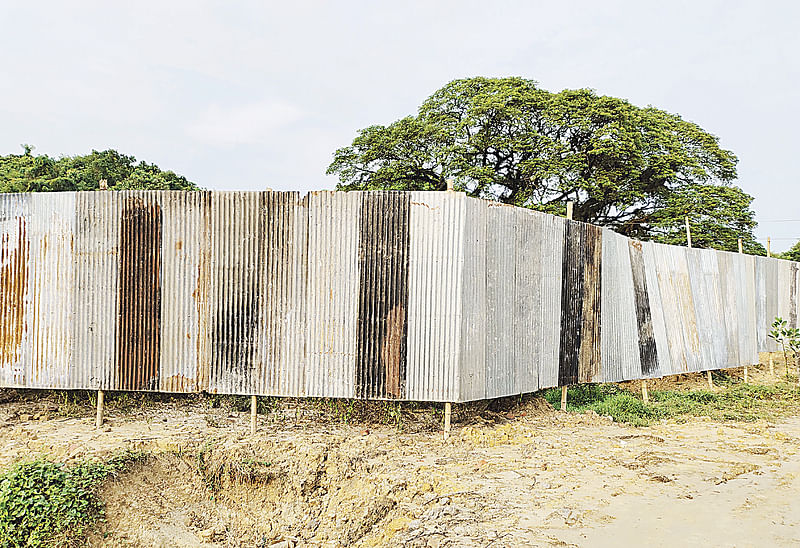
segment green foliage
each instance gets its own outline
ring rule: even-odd
[[[197,190],[197,186],[185,178],[170,171],[162,171],[158,166],[141,161],[137,162],[134,157],[122,154],[114,150],[95,151],[83,156],[63,157],[55,159],[45,155],[33,156],[31,145],[23,145],[24,151],[23,155],[14,155],[0,156],[0,192],[32,192],[97,190],[102,179],[106,180],[109,189],[118,190]]]
[[[779,258],[800,262],[800,240],[790,248],[790,249],[783,253],[778,254],[774,255]]]
[[[650,392],[651,403],[646,404],[634,394],[614,384],[588,385],[579,385],[568,388],[568,411],[582,412],[592,410],[601,415],[611,416],[615,421],[636,426],[645,426],[662,419],[680,419],[685,416],[707,416],[717,420],[730,420],[751,421],[775,416],[782,410],[796,405],[800,399],[800,390],[785,383],[771,386],[735,383],[723,377],[717,379],[717,384],[723,387],[723,391],[715,392],[703,390],[667,390]],[[560,406],[561,388],[544,390],[544,397],[555,407]]]
[[[772,328],[767,335],[774,340],[780,345],[782,349],[787,376],[789,375],[788,354],[792,355],[795,361],[797,361],[797,357],[800,352],[800,329],[788,326],[788,322],[780,317],[776,317],[772,325]]]
[[[616,97],[600,96],[588,88],[551,93],[522,78],[473,78],[452,81],[423,102],[417,113],[386,126],[376,125],[361,130],[351,145],[337,150],[327,172],[339,176],[339,190],[445,190],[449,178],[458,190],[479,197],[562,215],[567,201],[574,201],[574,219],[610,227],[631,237],[671,243],[685,243],[684,218],[689,215],[695,246],[735,250],[740,236],[748,253],[766,254],[751,232],[756,225],[750,205],[752,198],[730,183],[736,178],[736,155],[719,147],[718,138],[679,116],[652,107],[640,108]]]
[[[18,464],[0,476],[0,544],[3,548],[34,547],[60,545],[81,537],[88,528],[103,516],[103,507],[95,492],[97,485],[109,475],[121,470],[128,463],[141,457],[137,454],[127,453],[103,463],[84,462],[71,467],[46,461],[36,461]]]

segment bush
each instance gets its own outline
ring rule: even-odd
[[[103,505],[96,495],[96,488],[108,475],[121,470],[134,456],[126,454],[104,463],[85,462],[71,467],[46,461],[36,461],[18,464],[0,476],[0,548],[26,548],[63,545],[82,536],[86,529],[103,516]]]

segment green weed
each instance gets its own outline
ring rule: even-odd
[[[78,538],[104,514],[102,502],[96,497],[96,490],[100,483],[110,475],[117,473],[132,461],[141,459],[143,455],[136,453],[125,453],[105,462],[85,462],[70,466],[42,460],[17,464],[0,476],[0,546],[11,548],[28,548],[64,545]]]
[[[687,416],[707,416],[715,420],[754,421],[760,419],[773,419],[790,409],[794,409],[800,401],[800,389],[787,383],[780,383],[771,386],[728,382],[723,382],[719,392],[703,390],[670,390],[650,392],[650,403],[645,404],[639,396],[614,384],[586,385],[573,386],[568,389],[567,411],[583,412],[591,409],[601,415],[609,415],[616,421],[638,426],[645,426],[662,419],[680,419]],[[556,408],[560,407],[561,388],[544,390],[544,397]]]

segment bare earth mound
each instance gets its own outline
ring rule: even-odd
[[[775,423],[719,423],[696,417],[682,423],[664,422],[643,429],[624,426],[593,413],[567,414],[555,411],[544,400],[533,399],[502,412],[479,409],[460,421],[448,441],[430,427],[435,421],[394,426],[319,424],[310,413],[281,409],[262,417],[256,437],[249,436],[247,414],[196,402],[150,404],[143,409],[111,412],[109,431],[95,431],[89,410],[58,419],[47,402],[0,402],[0,466],[42,455],[58,461],[107,456],[126,450],[144,452],[141,460],[100,488],[108,519],[91,534],[89,546],[268,546],[285,540],[284,546],[712,546],[797,546],[800,542],[800,507],[795,503],[800,487],[800,418],[790,417]]]

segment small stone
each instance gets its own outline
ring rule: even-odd
[[[20,421],[26,422],[24,421],[29,421],[31,417],[29,414],[20,414],[19,417]]]
[[[200,531],[199,536],[203,541],[207,542],[213,540],[214,536],[215,536],[215,532],[213,528],[209,528],[211,529],[207,529]]]
[[[103,427],[103,432],[109,432],[111,431],[111,427],[107,425]]]

